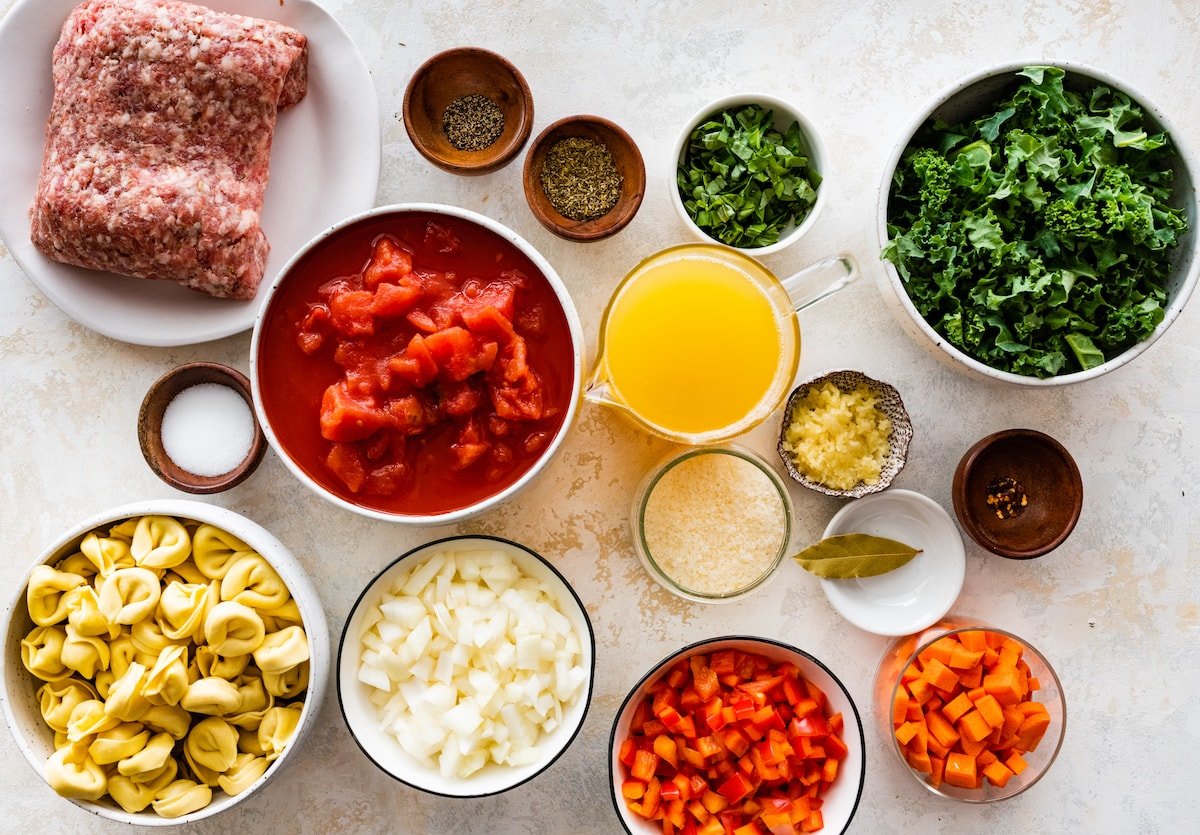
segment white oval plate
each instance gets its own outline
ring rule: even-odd
[[[849,622],[865,631],[887,636],[900,636],[918,632],[934,624],[950,610],[960,593],[965,578],[965,552],[961,536],[954,521],[942,507],[924,495],[903,489],[891,489],[850,502],[834,515],[824,531],[824,537],[853,533],[863,533],[894,539],[922,551],[902,568],[879,576],[846,580],[821,579],[822,587],[831,605]]]
[[[53,95],[50,58],[63,22],[79,0],[19,0],[0,23],[0,183],[0,235],[25,273],[65,314],[86,327],[119,341],[152,346],[174,346],[206,342],[251,328],[268,284],[282,265],[313,236],[342,218],[373,207],[379,178],[381,143],[378,102],[367,65],[343,27],[314,0],[204,0],[207,7],[275,20],[300,30],[309,39],[309,77],[306,97],[279,117],[271,155],[271,172],[261,222],[271,248],[258,298],[247,301],[213,299],[170,282],[131,278],[59,264],[43,256],[31,243],[29,216],[43,155],[45,125]]]

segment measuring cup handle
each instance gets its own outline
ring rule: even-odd
[[[844,253],[818,262],[781,281],[782,285],[789,296],[795,311],[800,311],[830,296],[857,280],[860,274],[856,261],[850,254]]]

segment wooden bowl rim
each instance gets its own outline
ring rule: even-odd
[[[1026,428],[1013,428],[992,433],[974,443],[961,458],[955,470],[952,483],[952,501],[958,521],[974,542],[993,554],[1009,559],[1022,560],[1041,557],[1062,545],[1074,530],[1080,517],[1083,503],[1083,485],[1078,465],[1068,450],[1056,439],[1042,431]],[[1059,462],[1073,490],[1071,511],[1061,529],[1050,539],[1040,544],[1024,548],[1012,547],[996,542],[987,529],[969,509],[967,486],[970,472],[985,452],[999,443],[1015,439],[1032,441],[1045,447]]]
[[[504,167],[517,157],[529,139],[534,119],[534,104],[531,90],[525,77],[513,63],[498,53],[481,47],[463,46],[440,51],[424,61],[412,75],[405,89],[402,104],[402,121],[412,144],[425,159],[447,172],[467,176],[476,176],[494,172]],[[472,163],[454,162],[440,155],[425,142],[423,135],[415,130],[411,119],[413,94],[419,85],[424,83],[433,68],[447,59],[470,55],[490,61],[512,76],[520,92],[522,120],[513,139],[507,144],[495,146],[493,155],[483,155],[488,149],[482,149],[480,161]]]

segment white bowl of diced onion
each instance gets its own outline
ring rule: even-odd
[[[170,826],[202,820],[241,803],[280,773],[316,723],[323,699],[330,665],[329,634],[321,602],[306,572],[290,550],[262,526],[232,511],[206,503],[187,500],[148,500],[120,506],[93,516],[67,530],[43,552],[12,597],[5,612],[5,646],[0,701],[7,724],[22,754],[44,778],[48,761],[55,752],[54,732],[44,721],[38,693],[43,681],[35,679],[22,663],[22,640],[34,626],[27,607],[26,590],[35,569],[44,565],[53,565],[79,549],[81,540],[88,533],[136,517],[168,517],[211,525],[234,536],[260,555],[285,584],[299,612],[308,643],[309,659],[308,687],[302,692],[303,706],[295,728],[285,748],[258,778],[234,795],[213,789],[211,803],[176,817],[161,817],[150,807],[135,813],[127,812],[106,796],[99,801],[71,798],[71,802],[90,813],[122,823],[149,826]]]
[[[373,579],[357,600],[343,630],[337,661],[337,690],[343,716],[359,748],[377,767],[401,783],[438,796],[465,798],[498,794],[529,781],[550,767],[578,735],[591,702],[596,644],[586,609],[562,575],[540,555],[517,543],[489,536],[460,536],[434,541],[400,556]]]

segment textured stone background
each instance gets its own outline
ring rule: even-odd
[[[869,723],[867,783],[853,832],[1183,832],[1200,817],[1196,751],[1200,738],[1200,588],[1193,554],[1200,546],[1195,500],[1200,422],[1200,311],[1194,303],[1165,339],[1132,365],[1081,387],[1029,392],[969,379],[937,361],[902,333],[884,306],[872,279],[879,273],[871,235],[880,170],[903,125],[932,94],[985,65],[1008,60],[1070,59],[1093,63],[1127,80],[1165,108],[1194,145],[1200,123],[1193,65],[1200,46],[1200,8],[1191,0],[1075,0],[915,2],[574,2],[327,0],[367,58],[381,103],[384,161],[379,201],[436,200],[479,210],[511,226],[540,248],[570,286],[590,340],[612,287],[641,256],[687,237],[668,204],[669,146],[689,113],[717,95],[759,88],[793,100],[820,126],[831,150],[833,200],[809,237],[768,263],[781,274],[842,248],[857,254],[868,278],[804,316],[803,377],[834,367],[856,368],[895,383],[907,402],[918,434],[897,485],[926,493],[949,509],[953,466],[973,440],[1003,427],[1026,426],[1051,432],[1076,455],[1088,497],[1077,531],[1057,553],[1027,565],[988,557],[969,544],[966,585],[955,610],[1001,625],[1035,641],[1057,667],[1068,699],[1069,727],[1058,763],[1035,789],[1005,804],[978,807],[936,799],[904,774]],[[619,833],[609,800],[605,764],[610,719],[629,686],[659,657],[692,640],[737,630],[791,641],[824,659],[846,682],[865,714],[870,711],[870,679],[886,641],[850,628],[830,609],[813,578],[789,563],[759,596],[720,609],[686,605],[649,582],[632,553],[625,520],[634,487],[649,463],[666,449],[605,411],[587,406],[563,451],[538,481],[514,502],[461,528],[513,537],[544,553],[567,575],[588,607],[599,642],[596,697],[581,737],[556,765],[531,784],[494,799],[456,802],[431,798],[392,782],[362,758],[343,726],[331,691],[318,727],[292,768],[235,811],[192,828],[197,832]],[[30,562],[66,525],[119,502],[176,495],[153,476],[138,453],[134,420],[144,390],[159,373],[183,361],[206,359],[247,367],[248,334],[185,349],[147,349],[115,343],[73,324],[38,292],[4,251],[0,261],[0,520],[4,534],[0,592],[10,595]],[[563,115],[586,112],[612,117],[640,142],[651,180],[644,206],[631,226],[613,240],[587,246],[563,242],[541,229],[523,203],[519,163],[484,178],[457,178],[432,168],[414,152],[397,117],[407,78],[420,62],[440,49],[463,44],[487,45],[514,60],[528,77],[537,103],[536,131]],[[335,635],[357,593],[380,566],[405,549],[456,529],[409,530],[357,518],[314,497],[270,454],[252,480],[212,501],[236,509],[266,526],[294,550],[318,584]],[[1,733],[0,830],[119,831],[57,799]],[[796,489],[797,541],[815,540],[840,502]],[[767,453],[773,427],[745,439]]]

